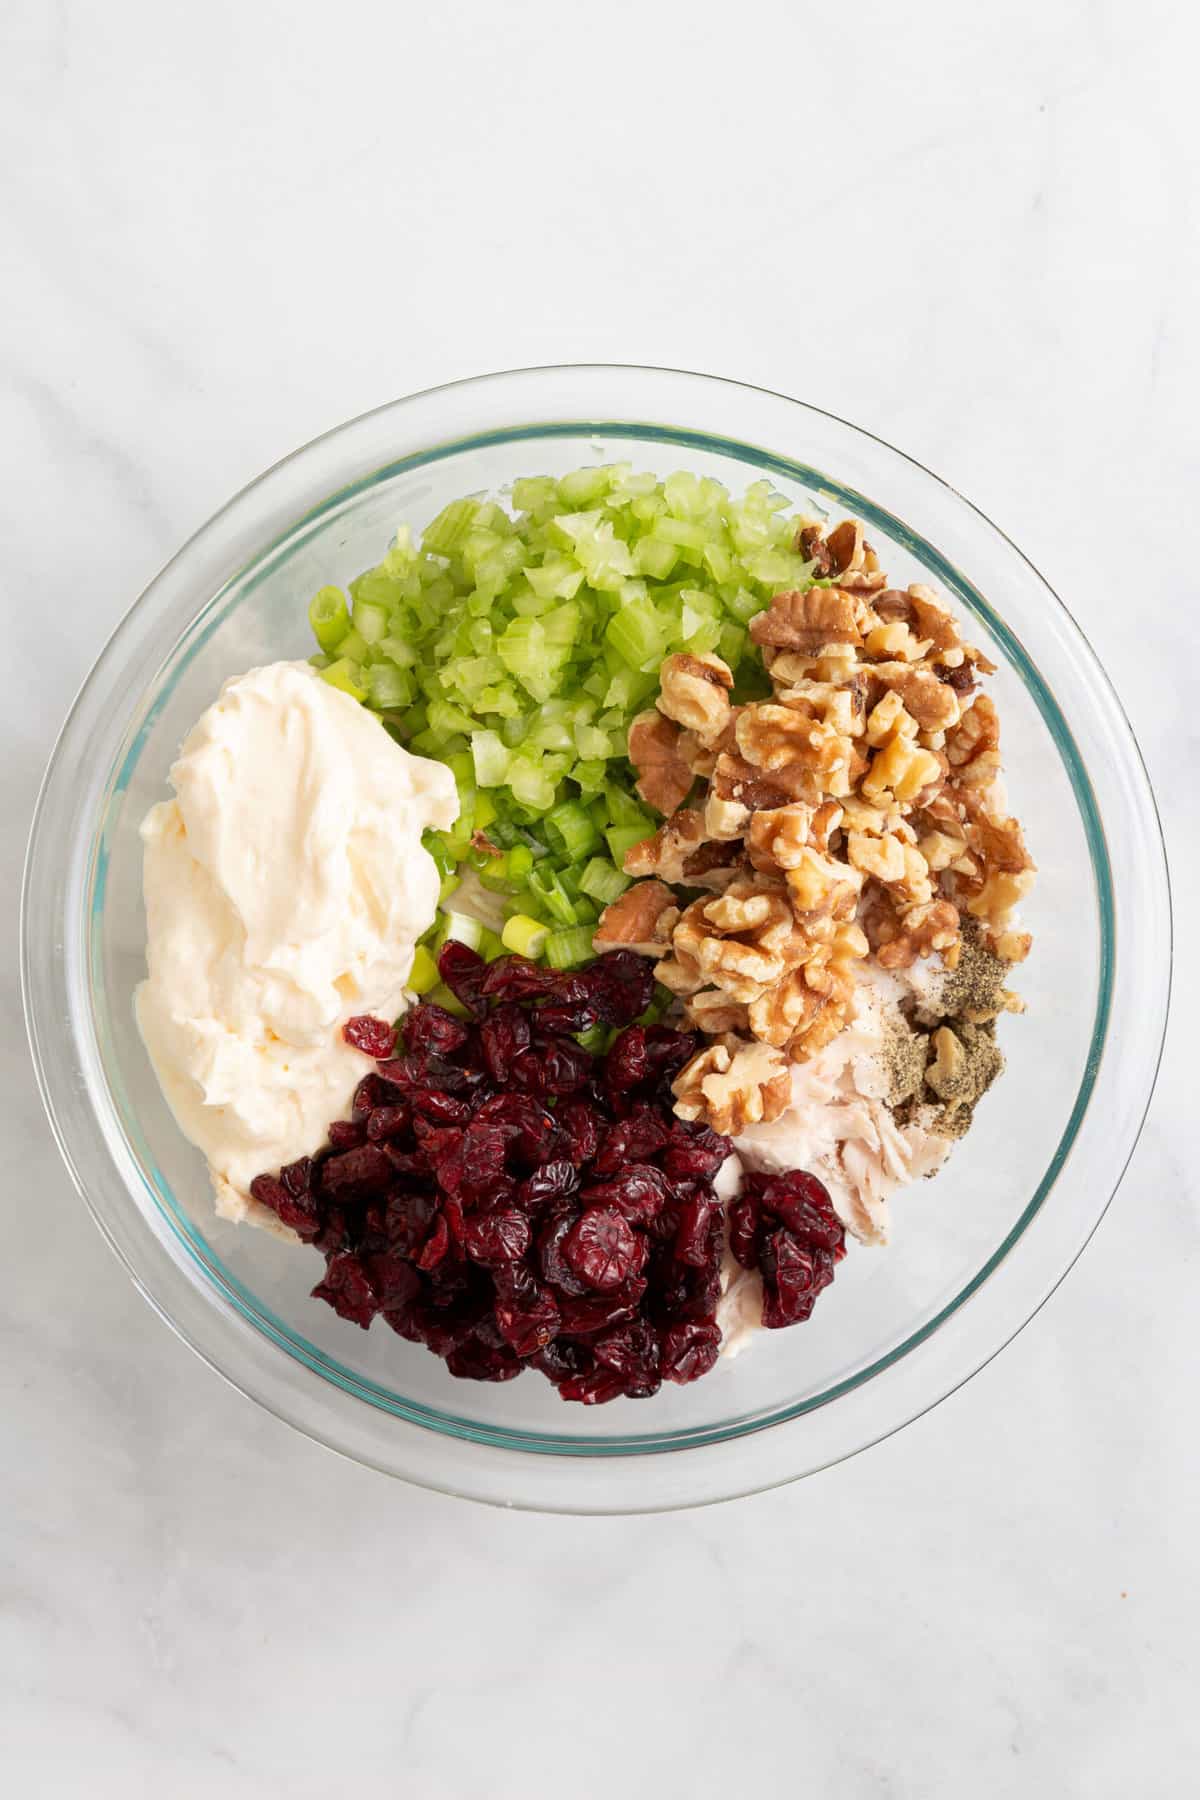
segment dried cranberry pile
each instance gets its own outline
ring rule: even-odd
[[[554,972],[513,955],[489,964],[460,943],[448,942],[438,959],[442,978],[470,1016],[464,1023],[433,1003],[418,1004],[403,1020],[400,1045],[391,1027],[366,1016],[347,1023],[346,1039],[377,1062],[355,1092],[352,1119],[330,1125],[328,1152],[254,1179],[251,1194],[326,1256],[326,1273],[314,1293],[363,1328],[379,1313],[401,1336],[428,1346],[457,1377],[500,1381],[534,1366],[550,1379],[564,1399],[589,1403],[654,1394],[664,1379],[689,1383],[716,1362],[724,1217],[711,1183],[731,1149],[728,1140],[673,1115],[670,1081],[697,1048],[695,1034],[634,1023],[653,998],[652,965],[631,951],[613,951],[578,972]],[[750,1177],[730,1213],[730,1245],[740,1262],[763,1272],[765,1324],[779,1326],[806,1318],[844,1250],[843,1234],[824,1189],[812,1176]],[[621,1028],[606,1055],[591,1055],[574,1037],[598,1024]]]

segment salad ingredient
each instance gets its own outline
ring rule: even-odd
[[[623,855],[623,872],[636,880],[602,914],[594,944],[634,943],[656,958],[656,977],[684,1002],[684,1018],[711,1039],[676,1079],[678,1110],[725,1133],[778,1117],[789,1105],[785,1064],[817,1057],[845,1029],[855,1011],[857,971],[868,957],[881,969],[902,970],[936,954],[955,969],[969,928],[993,962],[1019,962],[1031,945],[1013,918],[1035,875],[1018,820],[1008,815],[999,774],[999,727],[994,705],[976,686],[993,665],[959,636],[957,623],[923,584],[892,590],[857,522],[847,520],[825,539],[812,527],[801,530],[799,545],[833,585],[785,589],[750,621],[749,636],[763,651],[772,694],[731,703],[732,672],[717,654],[676,652],[662,662],[657,710],[634,721],[629,745],[643,788],[676,800],[699,781],[707,790]],[[939,1037],[936,1072],[925,1079],[944,1104],[939,1117],[947,1135],[958,1135],[1000,1064],[985,1021],[967,1020]],[[753,1047],[775,1053],[752,1080]]]
[[[673,1115],[670,1081],[696,1048],[694,1035],[640,1022],[654,991],[649,963],[620,949],[577,970],[557,972],[512,954],[489,964],[462,942],[445,942],[438,972],[466,1016],[462,1021],[427,1001],[406,1014],[397,1044],[384,1022],[355,1019],[346,1028],[353,1040],[392,1050],[356,1088],[351,1133],[331,1131],[330,1150],[253,1180],[254,1199],[327,1259],[315,1294],[364,1329],[379,1315],[401,1335],[430,1347],[457,1377],[501,1381],[535,1367],[569,1400],[588,1404],[653,1395],[664,1380],[687,1383],[707,1374],[718,1358],[725,1254],[724,1214],[713,1185],[731,1152],[727,1139]],[[805,1177],[801,1188],[756,1177],[742,1248],[760,1274],[773,1324],[805,1318],[841,1251],[842,1231],[818,1180]],[[574,1034],[600,1025],[618,1033],[605,1053],[584,1051]]]
[[[652,710],[662,658],[675,651],[703,670],[717,658],[742,699],[766,685],[745,628],[782,584],[802,590],[813,572],[782,498],[762,480],[736,500],[715,480],[683,472],[661,480],[617,464],[515,482],[510,512],[492,500],[465,497],[446,506],[418,541],[404,528],[381,563],[341,589],[323,587],[309,607],[323,676],[379,713],[395,736],[420,754],[442,757],[453,770],[460,794],[459,821],[432,846],[445,875],[485,855],[487,883],[504,898],[504,911],[564,932],[591,926],[616,894],[623,855],[684,799],[695,777],[676,753],[679,732]],[[638,765],[638,799],[630,793],[628,756]]]
[[[223,1216],[246,1216],[250,1181],[264,1165],[289,1164],[322,1146],[328,1120],[345,1111],[375,1046],[343,1036],[342,1025],[364,1011],[392,1017],[401,1010],[418,940],[435,915],[438,871],[420,841],[425,829],[452,827],[458,799],[448,770],[400,748],[364,709],[301,663],[276,663],[231,680],[189,734],[170,773],[176,797],[152,807],[143,824],[148,975],[134,998],[138,1023],[163,1091],[186,1136],[207,1155]]]

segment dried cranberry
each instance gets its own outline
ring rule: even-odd
[[[290,1195],[297,1197],[310,1191],[315,1185],[317,1165],[312,1157],[304,1156],[281,1168],[279,1178]]]
[[[612,1206],[589,1208],[574,1225],[563,1242],[563,1254],[575,1273],[593,1290],[604,1293],[614,1290],[640,1271],[646,1256],[646,1245],[619,1210]]]
[[[449,1227],[444,1213],[439,1212],[435,1218],[429,1233],[416,1259],[417,1267],[427,1272],[435,1269],[442,1263],[450,1248],[450,1236]]]
[[[531,1294],[509,1299],[497,1298],[495,1313],[498,1328],[505,1341],[519,1357],[528,1358],[546,1349],[558,1332],[561,1320],[558,1304],[548,1291],[535,1289]]]
[[[402,1033],[406,1049],[411,1056],[427,1056],[449,1057],[466,1045],[470,1036],[470,1028],[439,1005],[431,1002],[422,1002],[408,1013],[402,1023]]]
[[[643,1163],[671,1142],[670,1129],[657,1108],[645,1103],[638,1103],[627,1117],[608,1128],[594,1157],[594,1172],[601,1174],[615,1173],[632,1163]]]
[[[424,1120],[439,1126],[461,1126],[467,1124],[473,1114],[469,1102],[455,1096],[431,1089],[414,1094],[412,1102],[413,1108]]]
[[[304,1241],[312,1241],[320,1232],[322,1221],[321,1211],[316,1195],[304,1188],[294,1192],[282,1181],[265,1175],[254,1177],[250,1185],[251,1196],[261,1204],[268,1206],[281,1222],[296,1232]]]
[[[400,1255],[414,1255],[427,1237],[434,1217],[438,1209],[436,1200],[433,1195],[417,1192],[389,1195],[385,1215],[385,1230],[389,1241]]]
[[[722,1334],[716,1324],[684,1322],[671,1325],[663,1334],[661,1352],[661,1372],[666,1379],[682,1384],[694,1381],[710,1371],[717,1361]]]
[[[511,1064],[509,1077],[514,1086],[532,1095],[548,1097],[566,1096],[575,1093],[590,1081],[592,1070],[592,1059],[583,1048],[567,1039],[550,1039],[536,1044],[516,1057]]]
[[[379,1107],[394,1102],[396,1098],[394,1088],[376,1074],[370,1074],[360,1081],[355,1091],[352,1106],[352,1115],[355,1120],[365,1122],[373,1111]]]
[[[324,1279],[312,1290],[313,1296],[325,1300],[343,1318],[366,1329],[379,1308],[379,1300],[369,1276],[358,1257],[349,1252],[340,1252],[328,1257]]]
[[[377,1060],[390,1056],[395,1038],[394,1028],[388,1023],[368,1015],[358,1015],[349,1019],[342,1028],[345,1041],[368,1056]]]
[[[591,1347],[595,1362],[626,1378],[652,1376],[657,1377],[660,1363],[660,1345],[658,1335],[648,1320],[640,1318],[612,1329],[594,1340]]]
[[[542,1275],[562,1293],[569,1296],[580,1296],[587,1291],[585,1283],[576,1275],[564,1254],[564,1242],[578,1220],[579,1214],[571,1209],[552,1214],[539,1233],[537,1240],[538,1262]]]
[[[604,1084],[608,1094],[628,1096],[631,1102],[634,1091],[647,1079],[650,1068],[647,1052],[646,1031],[644,1027],[633,1025],[621,1032],[609,1050],[604,1061]]]
[[[624,1389],[622,1377],[604,1368],[577,1375],[567,1376],[559,1383],[559,1393],[563,1399],[587,1405],[605,1403],[620,1396]]]
[[[763,1325],[768,1328],[780,1328],[808,1319],[819,1294],[833,1279],[833,1258],[819,1247],[802,1245],[791,1231],[782,1228],[768,1235],[760,1255],[763,1278]]]
[[[369,1141],[382,1141],[400,1136],[408,1129],[411,1117],[409,1109],[403,1105],[377,1107],[367,1120],[367,1136]]]
[[[359,1120],[346,1121],[338,1120],[332,1122],[327,1130],[331,1147],[336,1151],[343,1151],[351,1149],[362,1143],[365,1138],[365,1124]]]
[[[482,1018],[486,1009],[486,1003],[481,991],[487,964],[473,949],[451,938],[443,945],[438,958],[438,969],[442,980],[459,1001],[475,1019]]]
[[[631,1222],[646,1224],[656,1217],[669,1197],[668,1183],[662,1173],[652,1165],[633,1164],[603,1183],[589,1185],[581,1191],[580,1200],[586,1206],[607,1206],[615,1209]]]
[[[507,1381],[519,1374],[523,1366],[521,1360],[505,1345],[498,1348],[485,1344],[476,1334],[460,1346],[449,1351],[445,1357],[446,1366],[452,1375],[465,1379],[489,1381]]]
[[[600,1021],[610,1026],[627,1026],[647,1010],[653,998],[655,983],[653,962],[631,951],[617,950],[606,954],[590,967],[588,971],[596,1014]]]
[[[481,984],[481,993],[484,998],[505,1001],[527,1001],[544,997],[554,993],[557,979],[555,973],[516,954],[501,957],[488,966]]]
[[[571,1335],[584,1336],[605,1330],[635,1317],[648,1285],[644,1277],[637,1277],[609,1295],[564,1296],[560,1301],[563,1332]]]
[[[482,1264],[519,1262],[529,1248],[531,1237],[529,1222],[524,1214],[513,1208],[471,1214],[464,1223],[464,1246],[470,1258]]]
[[[572,1162],[578,1167],[595,1157],[600,1138],[603,1121],[593,1105],[583,1101],[568,1099],[558,1106],[555,1115],[565,1148]]]
[[[506,1085],[514,1058],[529,1048],[532,1036],[529,1018],[519,1006],[510,1003],[497,1007],[479,1028],[480,1048],[485,1066],[493,1082],[500,1086]]]
[[[749,1269],[757,1268],[759,1260],[758,1233],[760,1210],[759,1202],[752,1193],[743,1191],[730,1202],[727,1211],[728,1239],[731,1252],[741,1265]]]
[[[383,1191],[393,1180],[392,1165],[382,1148],[378,1144],[364,1143],[339,1154],[327,1157],[321,1165],[321,1179],[323,1190],[342,1198],[348,1195],[354,1197]]]
[[[536,1207],[547,1201],[563,1199],[573,1194],[579,1186],[580,1173],[572,1163],[564,1159],[544,1162],[519,1184],[517,1195],[519,1204],[528,1208]]]
[[[732,1152],[732,1146],[728,1138],[719,1135],[706,1126],[679,1121],[673,1126],[663,1163],[664,1171],[672,1178],[711,1180]]]
[[[675,1255],[679,1261],[690,1266],[703,1268],[708,1261],[710,1228],[715,1209],[715,1202],[708,1199],[692,1198],[682,1204],[674,1246]]]
[[[526,1094],[502,1093],[484,1100],[475,1115],[474,1125],[497,1124],[507,1128],[512,1154],[525,1164],[535,1167],[550,1156],[556,1133],[556,1117],[549,1110]]]

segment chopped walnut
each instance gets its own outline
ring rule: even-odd
[[[812,588],[805,590],[789,590],[776,595],[767,610],[755,616],[750,623],[750,636],[757,644],[813,654],[832,644],[858,645],[861,641],[854,601],[850,595],[838,588]]]
[[[631,887],[605,909],[597,925],[592,945],[598,952],[618,948],[632,949],[643,955],[658,957],[669,947],[671,931],[679,917],[679,910],[671,890],[659,881],[644,881]]]
[[[636,878],[655,876],[665,882],[683,884],[688,859],[707,841],[704,813],[693,809],[680,809],[671,815],[653,836],[634,845],[625,853],[624,872]]]
[[[680,733],[676,725],[654,710],[641,713],[630,724],[628,746],[629,758],[637,773],[637,793],[651,806],[664,815],[673,814],[687,796],[693,784],[693,772],[680,755],[679,746]]]
[[[810,843],[816,808],[801,802],[794,802],[781,808],[759,810],[751,815],[746,839],[752,867],[767,872],[795,867],[802,861],[802,852]]]
[[[699,657],[682,653],[666,658],[660,673],[661,692],[657,704],[660,711],[696,735],[702,747],[715,744],[729,721],[730,707],[727,690],[733,685],[732,673],[721,659],[713,655]]]
[[[677,653],[663,664],[658,712],[636,720],[629,743],[641,794],[668,815],[656,833],[626,854],[627,872],[644,879],[619,903],[632,913],[601,920],[601,933],[614,943],[637,931],[662,983],[683,1001],[686,1019],[712,1041],[681,1081],[692,1117],[737,1118],[760,1102],[731,1076],[739,1058],[755,1048],[778,1059],[778,1069],[818,1053],[854,1015],[857,963],[872,950],[881,966],[897,970],[936,952],[955,970],[969,919],[969,940],[1014,963],[1026,954],[1030,939],[1016,928],[1014,912],[1034,877],[1018,822],[1004,816],[992,786],[1000,765],[996,709],[976,684],[992,664],[959,637],[958,623],[923,584],[892,589],[857,521],[843,520],[827,535],[813,522],[799,527],[796,548],[838,585],[781,592],[749,623],[771,681],[771,696],[732,706],[730,669],[718,657]],[[676,913],[662,903],[663,882],[708,891]],[[691,808],[683,805],[693,779],[705,785]]]
[[[960,784],[974,788],[987,787],[1000,771],[999,742],[999,721],[994,704],[989,696],[980,694],[963,714],[955,727],[947,734],[946,747],[947,759]]]
[[[687,1120],[703,1121],[723,1135],[736,1135],[748,1125],[777,1119],[790,1102],[791,1082],[787,1064],[777,1049],[760,1042],[749,1042],[727,1034],[694,1056],[672,1083],[678,1115]]]
[[[688,1025],[710,1036],[717,1036],[727,1032],[746,1034],[749,1030],[749,1016],[746,1004],[731,999],[718,988],[707,988],[691,995],[684,1003],[684,1019]]]
[[[866,548],[861,522],[853,519],[845,519],[828,535],[827,542],[831,571],[838,575],[863,568],[865,560]]]

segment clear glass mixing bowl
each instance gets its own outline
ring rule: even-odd
[[[32,831],[23,910],[23,964],[30,1038],[49,1117],[77,1187],[142,1291],[195,1350],[239,1388],[317,1439],[363,1462],[420,1484],[500,1504],[582,1511],[651,1510],[728,1498],[803,1476],[894,1431],[964,1381],[1022,1326],[1066,1271],[1102,1215],[1132,1150],[1152,1087],[1165,1024],[1170,968],[1170,909],[1163,849],[1148,781],[1121,708],[1081,633],[1042,579],[1003,534],[943,483],[882,442],[815,409],[764,391],[676,371],[588,366],[526,370],[465,381],[396,402],[327,434],[259,478],[195,536],[131,609],[88,678],[55,748]],[[1041,873],[1026,916],[1036,944],[1019,980],[1029,1011],[1001,1026],[1010,1066],[942,1175],[898,1200],[887,1250],[853,1248],[808,1325],[769,1334],[699,1384],[593,1410],[568,1406],[537,1376],[498,1386],[457,1383],[438,1360],[377,1324],[365,1334],[308,1297],[320,1265],[315,1253],[215,1219],[203,1162],[177,1132],[135,1029],[130,996],[144,969],[138,821],[160,796],[180,739],[232,672],[309,651],[305,602],[322,583],[343,582],[378,559],[399,522],[422,526],[454,495],[501,490],[516,477],[620,459],[663,473],[682,466],[714,475],[736,491],[765,474],[794,502],[862,516],[893,580],[927,579],[948,593],[994,661],[1010,791]]]

